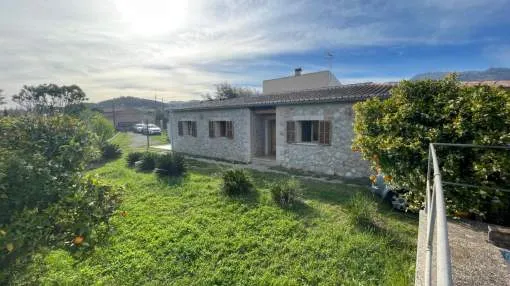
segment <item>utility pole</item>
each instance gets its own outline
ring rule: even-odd
[[[149,134],[148,123],[149,125],[148,119],[145,120],[146,130],[147,146],[146,150],[148,153],[150,144]]]
[[[115,130],[117,130],[116,117],[115,101],[115,99],[113,99],[112,102],[112,106],[113,118],[113,122]]]

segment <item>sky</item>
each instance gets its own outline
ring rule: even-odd
[[[91,102],[122,96],[132,96],[169,101],[200,99],[202,94],[213,91],[216,83],[226,82],[239,86],[261,89],[262,80],[292,75],[295,67],[303,67],[303,73],[329,69],[331,63],[332,71],[341,83],[398,81],[422,72],[443,71],[480,70],[492,67],[510,67],[510,0],[462,0],[380,1],[374,0],[288,1],[168,0],[0,0],[0,87],[9,98],[25,85],[52,83],[63,85],[77,84],[85,91]],[[329,61],[326,53],[331,53],[334,57]]]

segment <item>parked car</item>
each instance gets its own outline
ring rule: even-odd
[[[399,193],[403,193],[403,190],[398,190],[392,189],[392,187],[387,184],[384,179],[384,174],[381,173],[376,176],[375,180],[372,184],[371,191],[380,197],[385,201],[389,203],[393,208],[397,210],[404,211],[407,209],[407,204],[406,200],[399,195]]]
[[[149,125],[145,127],[142,132],[145,134],[152,135],[157,135],[161,134],[161,129],[157,126],[154,124],[147,124]]]
[[[142,123],[138,123],[133,126],[133,131],[137,133],[142,133],[145,128],[146,130],[146,125]]]

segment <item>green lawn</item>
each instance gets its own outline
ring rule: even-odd
[[[370,193],[364,188],[312,181],[304,181],[304,202],[291,209],[281,209],[271,200],[267,186],[283,176],[270,173],[250,172],[257,188],[257,194],[235,199],[228,198],[220,192],[220,172],[225,168],[221,165],[188,161],[189,170],[185,178],[168,181],[159,180],[154,174],[137,172],[126,167],[123,158],[90,171],[114,183],[124,185],[126,189],[120,211],[127,211],[127,216],[116,215],[110,220],[116,231],[92,253],[82,258],[75,258],[63,250],[45,250],[36,255],[32,264],[15,278],[14,282],[36,281],[43,284],[75,285],[79,284],[130,285],[335,285],[413,285],[417,226],[416,219],[392,211],[369,196],[352,195]],[[121,134],[113,140],[128,150],[128,135]],[[373,218],[368,224],[356,219],[363,210]]]

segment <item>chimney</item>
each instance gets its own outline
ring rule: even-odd
[[[298,68],[296,68],[295,71],[295,76],[301,76],[302,68],[300,67]]]

